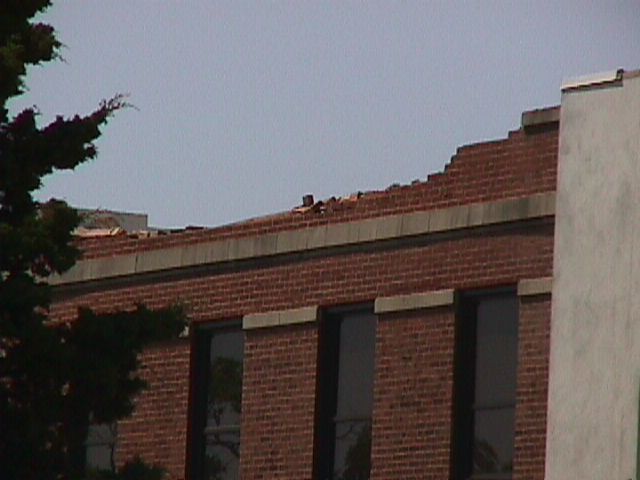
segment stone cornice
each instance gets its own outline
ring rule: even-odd
[[[521,221],[551,216],[555,215],[555,191],[526,197],[465,205],[433,210],[386,216],[309,228],[233,239],[228,239],[120,255],[82,260],[62,276],[51,276],[48,281],[53,285],[69,284],[221,263],[331,248],[420,236]]]

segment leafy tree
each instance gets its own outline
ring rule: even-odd
[[[153,312],[141,306],[134,311],[98,315],[88,310],[81,310],[76,321],[66,324],[57,323],[48,317],[52,289],[42,280],[54,273],[63,273],[78,260],[80,253],[74,245],[72,233],[79,221],[79,215],[60,200],[40,204],[33,199],[33,192],[41,186],[42,178],[55,170],[72,169],[96,156],[95,141],[111,116],[126,105],[120,96],[102,102],[97,110],[85,116],[58,117],[48,125],[39,126],[36,108],[28,108],[12,116],[7,107],[8,101],[24,92],[27,67],[57,59],[60,44],[51,25],[33,22],[33,17],[50,5],[50,0],[1,0],[0,5],[0,479],[78,479],[84,475],[84,444],[90,420],[108,423],[130,414],[133,408],[132,397],[144,387],[144,382],[135,375],[139,354],[146,343],[178,335],[184,324],[184,314],[176,307]],[[110,477],[130,480],[159,478],[159,471],[136,461]]]

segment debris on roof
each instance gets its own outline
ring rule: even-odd
[[[118,227],[127,232],[134,232],[148,229],[148,218],[146,214],[142,214],[125,212],[121,212],[99,209],[78,209],[78,213],[82,216],[80,227],[89,230],[112,229]]]
[[[100,209],[76,209],[81,217],[81,222],[74,232],[75,236],[86,239],[89,238],[112,237],[126,235],[135,238],[146,238],[157,234],[154,230],[150,230],[148,226],[148,218],[146,214],[122,212]]]
[[[125,230],[120,227],[106,228],[94,228],[78,227],[74,233],[77,237],[85,238],[106,237],[121,235],[126,233]]]
[[[332,197],[323,201],[324,200],[313,202],[313,195],[305,195],[303,198],[303,205],[292,209],[293,213],[303,214],[308,212],[321,213],[332,212],[344,210],[354,207],[354,204],[365,194],[362,192],[357,192],[345,197]]]

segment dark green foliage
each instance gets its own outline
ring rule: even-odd
[[[146,344],[171,338],[177,338],[184,325],[180,320],[184,317],[182,310],[176,307],[152,311],[141,305],[134,311],[97,315],[89,309],[81,309],[77,320],[71,326],[64,329],[65,347],[68,353],[72,357],[71,380],[74,386],[69,396],[76,398],[78,404],[74,406],[75,410],[83,408],[91,412],[95,423],[111,423],[132,413],[133,408],[132,397],[146,385],[138,378],[129,374],[139,367],[138,355]]]
[[[38,23],[33,23],[29,20],[36,14],[46,9],[51,3],[47,0],[3,0],[0,4],[0,103],[0,122],[5,123],[7,119],[7,111],[5,106],[8,99],[23,92],[24,84],[24,77],[28,65],[33,65],[52,60],[55,56],[60,45],[51,26]]]
[[[47,317],[52,293],[43,279],[53,273],[63,273],[77,261],[79,253],[72,242],[72,233],[79,221],[77,213],[63,202],[54,200],[39,205],[31,194],[41,186],[42,178],[55,170],[70,169],[96,156],[95,141],[111,115],[125,105],[121,96],[102,102],[96,111],[86,116],[58,117],[49,125],[39,126],[36,109],[28,109],[11,116],[7,106],[8,100],[24,91],[24,79],[28,67],[55,59],[60,45],[51,26],[32,22],[31,17],[49,7],[49,0],[0,0],[0,478],[4,480],[78,479],[84,476],[84,445],[90,420],[98,422],[112,422],[133,412],[132,398],[145,385],[135,373],[138,366],[137,356],[148,342],[175,338],[185,323],[181,309],[171,308],[153,312],[141,306],[130,312],[97,315],[89,310],[81,310],[76,321],[66,324],[51,323]],[[158,468],[145,466],[138,459],[111,478],[155,480],[163,476]]]

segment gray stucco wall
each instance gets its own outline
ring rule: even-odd
[[[563,92],[561,107],[559,165],[554,258],[546,480],[619,480],[638,479],[638,414],[640,383],[640,77],[628,73],[622,81],[596,87]]]

